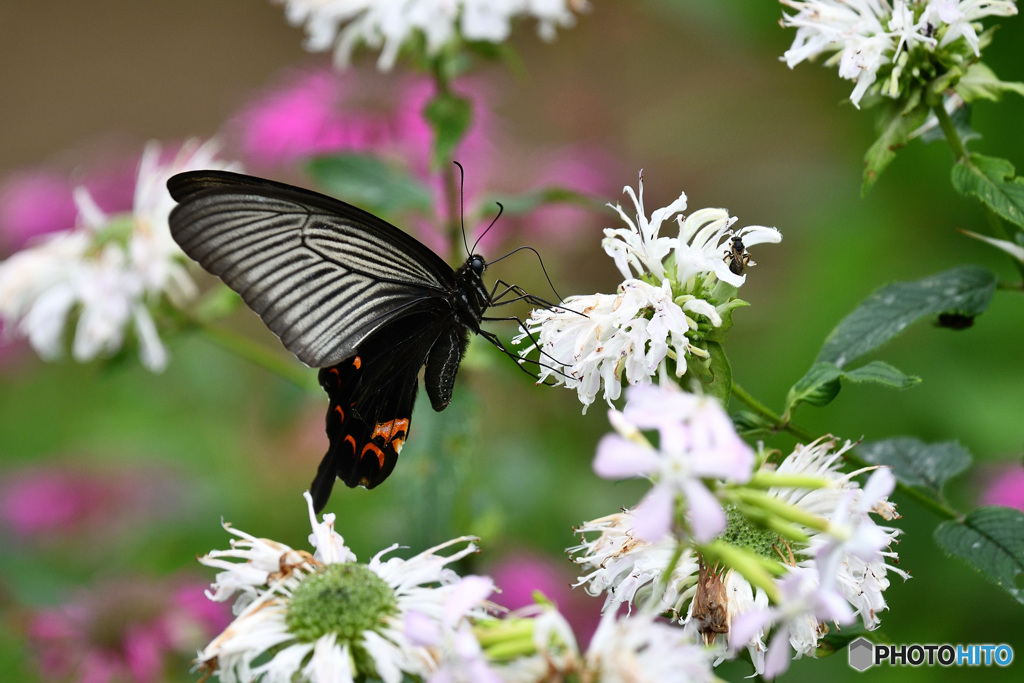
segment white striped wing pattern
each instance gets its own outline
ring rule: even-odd
[[[172,236],[187,254],[234,289],[298,358],[311,367],[329,367],[354,354],[361,341],[381,326],[403,314],[447,306],[456,282],[454,272],[440,257],[406,233],[371,214],[327,196],[249,176],[221,171],[196,171],[176,175],[167,183],[172,196],[180,203],[169,216]]]

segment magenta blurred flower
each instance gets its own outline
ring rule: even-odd
[[[284,165],[315,156],[345,152],[373,152],[392,147],[401,130],[393,113],[380,105],[380,98],[367,97],[367,90],[378,90],[357,73],[340,74],[326,69],[293,72],[287,75],[280,86],[271,89],[246,107],[233,123],[240,135],[243,154],[257,165]]]
[[[127,211],[132,205],[132,175],[139,158],[135,157],[122,163],[104,166],[88,173],[84,179],[74,179],[69,174],[47,169],[28,169],[12,173],[0,183],[0,252],[12,253],[23,248],[38,236],[72,228],[76,223],[78,212],[73,196],[73,188],[78,185],[85,186],[101,208],[109,212]]]
[[[616,188],[611,179],[621,175],[616,168],[616,161],[599,149],[574,146],[557,150],[534,162],[536,175],[530,178],[530,188],[558,187],[568,189],[583,195],[594,197],[610,196]],[[582,243],[580,239],[589,230],[591,235],[585,242],[600,235],[603,220],[595,220],[594,211],[575,204],[562,203],[542,206],[519,220],[522,232],[534,242],[540,241],[561,246]]]
[[[84,683],[105,683],[109,681],[134,681],[140,683],[163,680],[168,660],[191,658],[201,645],[230,621],[229,611],[222,605],[212,603],[204,597],[205,583],[179,578],[160,580],[129,578],[108,581],[83,591],[66,604],[38,611],[30,619],[27,636],[28,645],[35,654],[40,672],[47,680],[72,680]]]
[[[996,505],[1010,507],[1024,511],[1024,466],[1015,464],[1001,467],[989,477],[985,488],[981,496],[981,503],[985,505]]]
[[[140,520],[173,514],[182,509],[182,483],[179,477],[164,469],[138,467],[91,471],[61,466],[27,467],[0,477],[0,525],[22,540],[40,544],[63,542],[72,539],[92,543],[102,539],[115,539],[121,531],[138,524]]]
[[[572,565],[559,563],[539,555],[525,553],[508,557],[489,571],[500,591],[491,595],[490,601],[512,610],[535,604],[534,593],[538,592],[553,603],[570,624],[579,642],[585,645],[590,639],[599,624],[601,616],[601,603],[582,592],[573,590],[572,585],[576,578]]]

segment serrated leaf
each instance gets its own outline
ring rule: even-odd
[[[806,403],[820,407],[828,404],[837,396],[841,387],[840,378],[844,372],[834,364],[822,362],[814,364],[789,390],[786,400],[786,417],[791,416],[796,406],[802,403]]]
[[[433,162],[436,167],[448,163],[456,149],[470,128],[472,113],[472,104],[470,100],[449,92],[438,94],[427,103],[422,113],[433,130],[435,138],[433,156]]]
[[[921,379],[917,376],[907,375],[890,364],[876,360],[858,368],[844,373],[843,379],[858,383],[868,382],[885,385],[891,388],[904,389],[920,383]]]
[[[938,495],[947,481],[966,470],[972,460],[968,451],[962,446],[954,441],[927,443],[912,437],[899,437],[863,444],[857,448],[858,455],[865,461],[891,467],[898,480],[902,483],[911,486],[928,489]]]
[[[984,507],[973,510],[963,521],[946,521],[939,525],[934,532],[935,541],[943,551],[952,556],[960,558],[996,585],[1004,589],[1019,602],[1024,604],[1024,590],[1017,585],[1017,577],[1024,572],[1024,513],[1018,510],[1004,507]]]
[[[709,362],[709,374],[703,385],[705,393],[714,396],[719,399],[723,406],[727,406],[730,400],[732,384],[732,376],[731,367],[722,345],[714,342],[709,342],[705,345],[710,355]]]
[[[998,101],[1004,92],[1013,92],[1024,96],[1024,83],[1014,82],[1002,82],[990,68],[979,61],[971,65],[963,76],[954,87],[954,91],[961,95],[965,101],[970,102],[980,99]]]
[[[916,281],[896,283],[880,288],[838,324],[827,338],[815,362],[831,362],[841,368],[884,344],[922,317],[948,312],[975,317],[987,309],[996,285],[996,277],[989,269],[966,264]]]
[[[307,164],[307,171],[326,192],[356,206],[384,213],[396,213],[408,210],[430,212],[433,196],[429,188],[404,170],[387,164],[375,157],[358,154],[341,154],[316,158]]]
[[[1014,166],[1007,160],[971,153],[968,158],[959,160],[952,168],[952,182],[956,190],[967,197],[972,195],[988,206],[1000,216],[1019,227],[1024,228],[1024,179],[1016,176]]]
[[[815,363],[804,376],[797,381],[787,394],[784,421],[790,420],[797,405],[804,403],[820,407],[830,403],[838,395],[843,380],[859,383],[866,382],[881,384],[891,388],[904,389],[920,382],[920,378],[906,375],[895,367],[881,361],[874,361],[862,367],[849,371],[845,371],[832,363],[824,362]]]
[[[882,120],[879,126],[880,132],[879,136],[866,153],[864,158],[865,166],[862,188],[862,196],[866,194],[883,170],[895,157],[895,151],[907,143],[911,135],[926,119],[929,109],[921,104],[906,112],[894,104],[883,108]]]

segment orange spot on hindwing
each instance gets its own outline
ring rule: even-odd
[[[361,458],[365,457],[368,451],[373,452],[371,453],[377,457],[379,467],[383,468],[385,461],[385,453],[374,443],[372,442],[365,445],[360,456]]]

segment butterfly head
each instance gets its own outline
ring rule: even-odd
[[[478,275],[482,275],[486,268],[487,264],[483,256],[473,253],[467,261],[467,265],[472,271]]]

